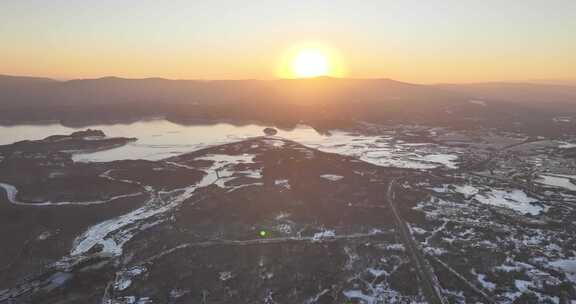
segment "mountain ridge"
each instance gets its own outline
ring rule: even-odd
[[[445,125],[472,128],[481,126],[511,128],[537,129],[558,128],[554,121],[555,117],[576,116],[576,87],[569,86],[513,83],[447,84],[428,85],[408,83],[385,78],[375,79],[356,79],[324,77],[300,79],[254,80],[173,80],[161,78],[134,79],[114,77],[60,81],[45,78],[0,76],[0,124],[42,121],[58,121],[76,125],[87,125],[104,122],[133,121],[148,117],[167,117],[173,121],[184,123],[211,120],[244,121],[255,120],[263,122],[293,126],[303,121],[324,128],[347,125],[355,121],[433,124],[441,123]],[[562,129],[569,129],[571,125],[562,125]]]

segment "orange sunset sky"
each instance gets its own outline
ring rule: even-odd
[[[421,83],[548,79],[576,79],[576,1],[566,0],[538,1],[470,1],[466,0],[402,1],[273,1],[182,1],[112,1],[32,0],[26,1],[0,0],[0,74],[43,76],[61,79],[102,77],[111,75],[131,78],[158,77],[185,79],[266,79],[303,76],[315,73],[295,73],[295,58],[302,49],[311,49],[320,53],[327,66],[320,74],[331,76],[361,78],[388,78]],[[315,58],[311,64],[319,64]]]

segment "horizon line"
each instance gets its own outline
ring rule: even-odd
[[[289,78],[242,78],[220,79],[192,78],[171,78],[155,76],[143,77],[126,77],[113,75],[97,77],[63,78],[58,78],[25,74],[8,74],[0,73],[0,77],[29,78],[33,78],[50,80],[58,82],[85,81],[96,80],[114,79],[123,80],[151,80],[182,81],[214,82],[219,81],[272,81],[295,80],[314,80],[323,79],[346,80],[372,80],[391,81],[408,84],[423,85],[452,85],[495,84],[499,83],[518,84],[536,84],[547,85],[572,86],[576,86],[576,78],[562,78],[515,80],[498,80],[476,81],[450,82],[413,82],[396,79],[388,77],[340,77],[327,75],[311,77]]]

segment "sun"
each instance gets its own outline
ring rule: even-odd
[[[296,77],[301,78],[315,77],[322,76],[327,76],[329,72],[329,60],[326,55],[319,50],[315,50],[302,50],[297,53],[292,60],[291,65],[292,74]]]
[[[282,78],[307,78],[323,76],[338,77],[344,76],[344,66],[341,55],[335,49],[319,43],[304,43],[291,48],[281,57],[278,74]]]

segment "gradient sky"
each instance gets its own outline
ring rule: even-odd
[[[349,78],[390,78],[414,82],[467,82],[493,80],[561,79],[576,79],[576,1],[572,0],[409,0],[397,1],[377,0],[332,1],[216,0],[207,1],[187,0],[156,1],[146,0],[131,1],[113,0],[89,1],[67,0],[0,0],[0,74],[45,76],[63,79],[109,76],[217,79],[274,78],[281,58],[287,49],[304,42],[320,42],[338,51],[346,64]]]

